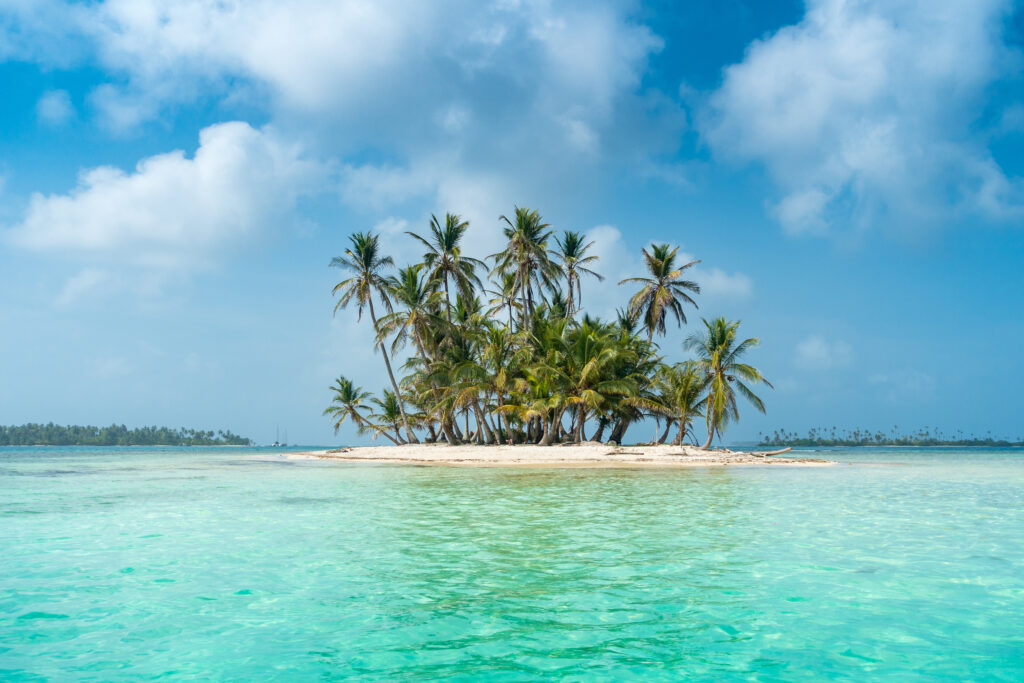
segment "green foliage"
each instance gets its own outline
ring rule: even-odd
[[[107,427],[83,426],[63,426],[52,423],[42,424],[31,423],[18,426],[0,426],[0,446],[49,445],[53,446],[74,445],[109,446],[193,446],[252,445],[251,440],[223,430],[207,431],[182,428],[174,429],[153,426],[129,429],[124,425],[111,425]]]
[[[673,428],[675,444],[692,437],[695,419],[707,416],[706,406],[723,401],[713,388],[716,381],[731,384],[760,410],[764,406],[735,375],[748,382],[761,378],[756,370],[735,360],[757,341],[749,340],[726,352],[728,377],[718,377],[700,360],[670,366],[663,362],[653,332],[665,337],[668,315],[685,324],[684,304],[697,306],[690,294],[698,294],[700,286],[682,276],[697,261],[676,265],[677,246],[657,245],[643,252],[649,277],[624,279],[643,285],[616,321],[605,322],[582,311],[581,277],[603,278],[595,269],[599,258],[588,253],[592,245],[580,233],[565,231],[559,238],[536,210],[517,206],[512,217],[501,216],[506,245],[488,258],[493,264],[486,287],[479,277],[485,264],[464,254],[461,244],[471,226],[457,215],[448,213],[443,223],[433,215],[427,236],[407,233],[427,249],[422,261],[387,274],[395,265],[380,251],[377,235],[359,232],[350,237],[351,248],[332,263],[354,273],[335,287],[339,308],[354,303],[368,310],[393,387],[376,398],[342,376],[332,385],[333,399],[326,412],[336,430],[345,422],[353,422],[359,432],[382,436],[397,444],[415,440],[414,431],[424,432],[427,441],[546,444],[605,439],[620,443],[630,425],[651,417],[665,424],[663,442]],[[708,425],[712,433],[719,433],[738,416],[734,399],[728,397]],[[411,345],[412,354],[401,369],[405,375],[396,380],[386,353]],[[738,324],[718,321],[728,329],[728,344]],[[375,298],[386,312],[379,318],[374,311]],[[597,427],[588,437],[588,425]]]
[[[704,411],[708,434],[705,448],[709,447],[715,435],[720,435],[731,422],[738,421],[739,415],[736,394],[743,397],[760,412],[765,413],[763,401],[751,390],[748,384],[762,383],[772,387],[756,367],[740,362],[741,357],[760,344],[759,338],[749,338],[739,343],[737,333],[740,322],[720,317],[712,321],[702,320],[706,329],[687,338],[683,348],[697,353],[696,365],[706,387],[707,397]]]
[[[700,294],[700,286],[695,282],[683,279],[683,272],[700,262],[695,260],[678,267],[674,264],[678,248],[665,244],[654,244],[650,252],[644,248],[642,252],[648,273],[648,277],[637,277],[624,279],[618,284],[633,283],[641,283],[641,288],[630,301],[627,313],[629,318],[634,321],[642,320],[644,328],[648,331],[648,339],[652,338],[655,332],[662,336],[666,335],[666,320],[669,312],[675,317],[679,327],[687,322],[683,306],[684,303],[697,307],[696,303],[689,294]]]

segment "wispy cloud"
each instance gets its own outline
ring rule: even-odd
[[[823,370],[849,365],[853,358],[853,351],[851,346],[843,340],[831,340],[819,334],[813,334],[799,342],[796,347],[794,361],[799,368],[810,370]]]
[[[51,90],[44,93],[39,99],[36,106],[37,115],[41,123],[52,126],[59,126],[66,123],[76,115],[68,92],[64,90]]]

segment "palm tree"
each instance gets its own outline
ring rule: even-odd
[[[693,419],[700,416],[705,402],[705,389],[704,378],[694,360],[663,367],[658,374],[655,382],[660,402],[667,408],[664,415],[666,422],[665,432],[659,441],[664,442],[672,425],[677,423],[679,428],[673,445],[681,445],[685,436],[690,430],[690,426]]]
[[[580,285],[580,274],[586,274],[596,277],[599,281],[603,281],[604,277],[590,269],[588,265],[598,262],[599,257],[595,255],[586,255],[587,250],[593,245],[593,241],[587,242],[579,232],[564,231],[562,238],[556,238],[558,249],[554,256],[560,261],[562,272],[566,279],[568,291],[567,304],[568,314],[571,318],[582,303],[582,295]]]
[[[371,414],[373,417],[383,423],[376,431],[389,437],[391,436],[384,428],[389,428],[393,430],[396,438],[401,442],[401,437],[399,428],[401,421],[401,412],[396,395],[390,390],[385,389],[382,391],[383,399],[374,397],[370,400],[379,408],[379,412]]]
[[[349,418],[355,423],[359,434],[372,430],[378,431],[377,427],[368,421],[360,412],[364,407],[362,403],[373,395],[369,392],[363,391],[362,387],[356,387],[352,381],[340,375],[331,388],[334,396],[329,407],[324,410],[323,414],[331,417],[335,434],[337,434],[342,424]],[[381,432],[395,444],[400,445],[398,441],[386,432]]]
[[[528,320],[532,317],[534,309],[534,284],[537,288],[536,292],[540,296],[542,287],[552,287],[558,271],[557,267],[551,260],[547,246],[553,232],[548,224],[543,223],[538,211],[523,207],[515,207],[514,221],[503,215],[499,218],[508,226],[503,229],[504,234],[508,241],[504,250],[490,256],[495,262],[494,273],[511,273],[515,275],[516,288],[520,295],[522,305],[520,329],[526,329]]]
[[[483,287],[474,271],[478,267],[484,267],[483,261],[463,255],[460,243],[469,227],[469,223],[457,215],[446,213],[444,228],[440,224],[436,215],[432,215],[430,225],[430,239],[426,239],[412,232],[406,233],[419,241],[429,250],[424,255],[424,262],[430,270],[430,276],[435,283],[443,283],[445,299],[449,307],[447,318],[451,321],[450,307],[449,278],[453,280],[458,292],[465,298],[471,297],[473,286]]]
[[[514,319],[514,310],[520,306],[516,300],[517,294],[517,279],[515,273],[500,273],[494,289],[484,291],[495,296],[488,301],[489,306],[488,315],[494,315],[506,308],[508,312],[508,322],[510,330]]]
[[[442,294],[430,287],[429,276],[422,274],[426,264],[418,264],[399,269],[397,276],[386,278],[387,294],[397,309],[379,319],[382,338],[393,337],[392,352],[396,352],[407,341],[412,340],[418,354],[425,363],[430,361],[429,351],[432,338],[429,332],[430,326],[437,322],[437,314],[443,303]]]
[[[667,244],[654,244],[650,252],[644,248],[642,252],[650,277],[627,278],[619,282],[620,285],[630,282],[642,283],[642,287],[631,299],[628,310],[630,317],[636,321],[643,314],[644,325],[648,332],[648,339],[652,341],[655,330],[663,336],[666,332],[665,323],[668,311],[674,314],[679,326],[687,322],[682,303],[688,303],[697,308],[696,302],[689,296],[688,291],[699,295],[700,289],[698,283],[682,279],[684,271],[700,262],[696,260],[675,268],[675,260],[678,247],[671,247]]]
[[[353,276],[340,282],[333,287],[332,294],[341,296],[334,308],[335,315],[340,308],[345,308],[354,301],[357,305],[359,321],[364,307],[368,307],[374,331],[377,336],[376,344],[381,351],[393,389],[399,401],[399,406],[406,435],[409,442],[418,443],[405,413],[402,396],[392,370],[390,361],[380,331],[373,303],[373,295],[377,294],[389,312],[391,307],[387,292],[387,283],[383,274],[384,270],[394,265],[393,260],[390,256],[381,256],[378,236],[371,233],[358,232],[350,236],[351,247],[346,250],[343,256],[335,257],[329,265],[354,272]]]
[[[760,371],[752,366],[739,362],[740,357],[760,343],[759,338],[749,338],[737,344],[737,331],[741,321],[727,321],[723,316],[711,321],[703,320],[705,331],[690,336],[684,343],[684,349],[697,352],[698,357],[695,361],[707,387],[705,414],[708,436],[703,448],[709,448],[716,433],[720,436],[729,423],[739,419],[736,397],[737,391],[761,413],[765,412],[764,402],[743,382],[756,383],[764,382],[767,386],[773,387],[762,375]]]
[[[572,440],[579,442],[585,439],[585,424],[590,415],[605,416],[616,399],[638,396],[639,387],[634,377],[617,372],[635,360],[635,353],[624,344],[621,337],[606,327],[585,323],[569,331],[564,351],[560,358],[570,403],[576,407],[571,430]]]

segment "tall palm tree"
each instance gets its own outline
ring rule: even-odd
[[[539,212],[523,207],[515,207],[514,221],[503,215],[499,218],[508,226],[502,230],[508,241],[504,250],[490,256],[495,262],[494,273],[513,273],[522,304],[520,329],[525,329],[535,310],[534,293],[541,295],[542,287],[552,287],[559,270],[552,261],[548,249],[548,243],[553,233],[548,224],[542,222]]]
[[[592,245],[594,241],[586,242],[581,233],[570,231],[564,231],[561,238],[555,238],[559,249],[555,253],[555,257],[559,260],[562,272],[566,279],[568,291],[567,300],[567,310],[570,317],[582,306],[582,296],[580,282],[580,276],[584,274],[594,276],[600,281],[604,280],[603,276],[592,270],[588,266],[599,261],[599,256],[586,254]]]
[[[356,387],[352,381],[340,375],[331,388],[334,394],[330,405],[322,413],[331,417],[333,427],[336,435],[344,421],[349,418],[355,423],[359,434],[378,429],[360,412],[364,407],[363,402],[372,397],[370,392],[363,391],[362,387]],[[399,445],[399,441],[386,432],[382,433],[396,445]]]
[[[334,308],[335,315],[340,308],[345,308],[352,302],[356,302],[359,321],[364,307],[368,307],[369,312],[377,339],[376,344],[381,351],[394,392],[398,399],[404,428],[409,442],[414,443],[418,442],[405,413],[401,392],[395,379],[374,308],[373,297],[377,293],[387,310],[391,308],[384,271],[395,264],[390,256],[382,256],[380,252],[379,237],[371,233],[357,232],[350,236],[351,245],[342,256],[336,257],[331,261],[330,266],[352,271],[354,275],[336,284],[332,290],[332,294],[340,297]]]
[[[443,286],[448,307],[447,318],[451,323],[451,297],[449,291],[449,278],[453,281],[459,293],[465,298],[471,298],[473,286],[483,287],[474,270],[478,267],[484,267],[483,261],[463,255],[460,243],[469,227],[469,223],[456,214],[446,213],[445,224],[442,228],[435,214],[431,216],[429,240],[411,232],[406,233],[420,241],[428,250],[424,255],[424,261],[428,268],[433,281]]]
[[[636,320],[642,315],[644,324],[648,332],[648,339],[652,341],[654,332],[664,335],[666,331],[666,319],[669,312],[673,314],[681,327],[687,321],[682,304],[687,303],[697,308],[696,302],[690,297],[689,293],[700,294],[700,286],[695,282],[683,279],[683,272],[696,264],[698,259],[676,268],[675,260],[678,249],[667,244],[654,244],[650,252],[646,249],[642,250],[649,277],[628,278],[619,282],[620,285],[631,282],[641,283],[642,287],[631,299],[628,310],[630,317]]]
[[[765,412],[764,402],[744,383],[763,383],[773,388],[757,368],[739,361],[745,353],[760,344],[759,338],[750,338],[737,342],[737,331],[741,321],[727,321],[723,316],[711,321],[703,320],[705,331],[690,336],[684,343],[684,349],[698,353],[696,363],[707,386],[705,413],[708,436],[703,448],[709,448],[716,433],[720,436],[729,423],[739,419],[736,397],[737,391],[761,413]]]

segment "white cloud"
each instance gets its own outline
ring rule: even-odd
[[[36,108],[38,117],[41,122],[48,125],[58,126],[64,124],[76,114],[68,92],[63,90],[51,90],[44,93],[37,102]]]
[[[702,119],[702,132],[717,154],[726,158],[763,163],[778,184],[782,195],[772,212],[788,232],[820,232],[841,222],[866,227],[888,216],[916,218],[915,224],[946,221],[952,209],[1003,219],[1024,214],[1024,187],[1020,179],[1009,179],[991,158],[982,138],[971,133],[989,84],[1018,67],[1018,57],[1002,44],[1002,21],[1011,8],[1009,0],[982,0],[967,3],[956,0],[809,0],[805,19],[749,46],[743,61],[727,68],[721,88],[713,94]]]
[[[243,242],[275,228],[293,208],[297,197],[316,185],[320,167],[302,158],[300,150],[279,140],[272,131],[254,129],[245,123],[233,122],[211,126],[200,132],[200,145],[191,159],[179,150],[143,159],[131,174],[112,167],[98,167],[82,172],[78,186],[66,195],[33,195],[24,220],[5,235],[14,245],[37,250],[61,250],[81,255],[108,256],[135,264],[173,266],[200,263],[215,251]]]
[[[851,362],[853,354],[850,345],[841,340],[829,340],[821,335],[815,334],[806,338],[797,344],[795,351],[795,363],[798,367],[809,370],[817,370],[828,369],[847,365]]]
[[[94,92],[91,100],[111,127],[131,128],[157,116],[164,107],[205,97],[226,98],[253,87],[278,111],[320,116],[336,129],[360,126],[362,144],[373,129],[385,140],[463,129],[481,118],[511,124],[541,116],[555,132],[568,121],[573,144],[589,142],[588,131],[597,137],[613,116],[621,98],[638,87],[649,56],[662,48],[662,41],[645,26],[631,21],[619,4],[577,4],[534,0],[482,3],[469,0],[411,3],[394,0],[297,0],[287,3],[265,0],[234,4],[204,0],[112,0],[84,5],[42,0],[34,6],[18,6],[8,16],[7,36],[13,44],[0,54],[63,64],[62,42],[91,48],[97,61],[111,73],[112,81]],[[438,99],[459,103],[440,116],[422,116],[423,110],[435,111]],[[38,45],[25,36],[40,35]]]
[[[753,282],[749,276],[741,272],[729,273],[718,268],[703,268],[696,265],[693,270],[693,278],[701,287],[701,295],[709,298],[720,299],[742,300],[751,297],[753,290]]]

